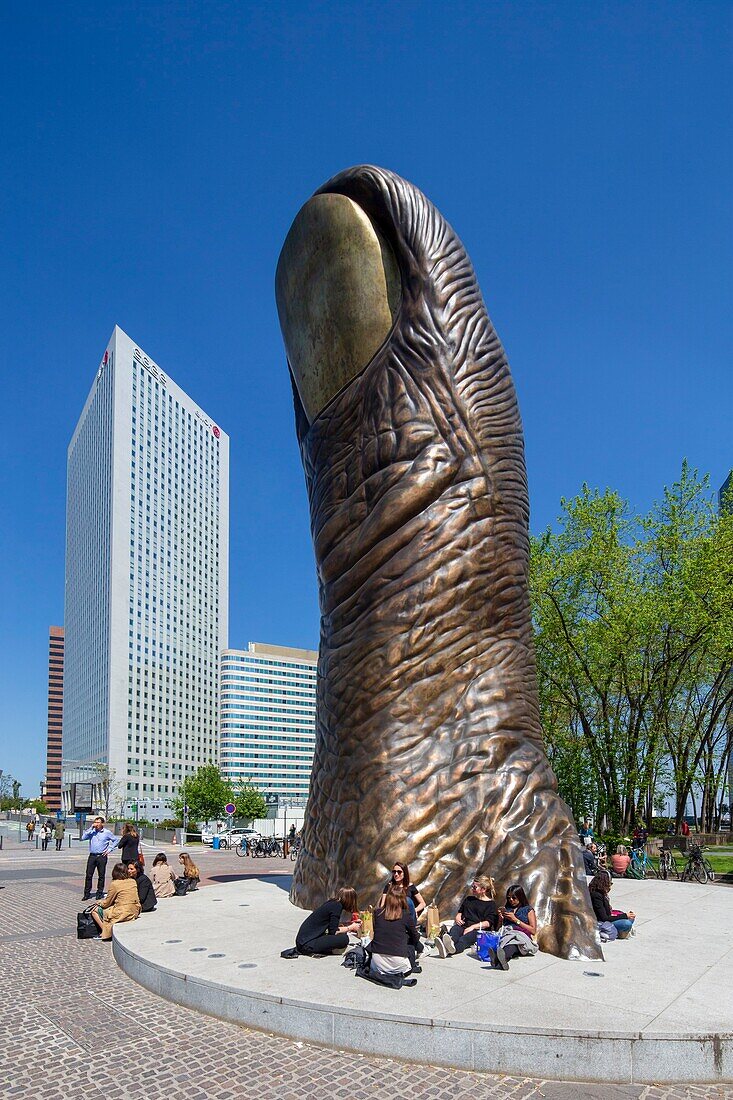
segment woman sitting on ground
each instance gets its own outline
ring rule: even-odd
[[[534,955],[537,951],[536,939],[537,923],[535,910],[529,903],[525,892],[521,884],[517,883],[510,886],[507,892],[505,905],[500,911],[502,923],[500,944],[496,951],[496,961],[501,969],[508,969],[508,961],[512,958],[519,956]]]
[[[473,882],[471,893],[464,898],[459,907],[453,927],[449,931],[436,938],[435,945],[440,957],[445,958],[449,955],[462,952],[474,945],[479,931],[498,930],[500,922],[499,912],[494,901],[495,887],[493,877],[477,877]]]
[[[612,857],[611,862],[613,874],[618,877],[624,877],[631,862],[626,846],[620,843],[616,848],[615,853]]]
[[[168,864],[165,852],[159,852],[153,861],[152,878],[153,887],[156,898],[166,898],[175,896],[174,883],[177,877],[172,869]]]
[[[182,876],[188,883],[188,893],[197,889],[200,879],[200,874],[198,868],[187,853],[185,851],[179,855],[179,862],[182,866]]]
[[[137,890],[142,912],[150,912],[155,909],[157,900],[151,880],[144,872],[144,868],[138,862],[127,864],[128,876],[136,882]]]
[[[140,915],[141,906],[135,881],[129,877],[127,867],[121,861],[112,868],[112,882],[106,897],[91,909],[91,915],[101,931],[101,940],[112,940],[112,928],[113,924],[134,920]]]
[[[409,908],[410,905],[418,922],[426,909],[426,904],[417,886],[411,882],[409,868],[406,864],[395,860],[390,881],[385,884],[377,908],[384,908],[388,889],[393,884],[404,889]]]
[[[334,896],[311,913],[301,925],[296,936],[296,949],[303,954],[313,956],[320,956],[343,950],[348,946],[349,940],[348,932],[359,933],[362,923],[354,917],[358,909],[357,894],[352,888],[341,887]],[[342,922],[341,918],[344,911],[348,912],[349,920]]]
[[[135,828],[131,823],[127,822],[124,827],[118,845],[121,850],[120,860],[127,865],[138,861],[140,841],[139,835]]]
[[[627,938],[634,922],[636,914],[631,910],[627,913],[612,910],[610,906],[609,897],[612,881],[608,874],[602,873],[595,876],[589,884],[590,895],[597,921],[601,923],[608,922],[614,925],[618,933],[618,938],[623,939]]]
[[[384,905],[377,908],[373,913],[374,933],[371,946],[370,974],[378,977],[407,975],[414,971],[419,972],[416,962],[416,951],[420,943],[415,918],[407,903],[407,894],[399,885],[392,883],[387,889]]]

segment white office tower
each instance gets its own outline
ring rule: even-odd
[[[140,799],[166,799],[176,790],[185,775],[218,758],[218,676],[220,652],[227,647],[229,437],[116,326],[68,448],[65,619],[66,644],[63,745],[65,782],[86,778],[84,766],[97,761],[114,771],[111,810]]]
[[[228,650],[222,654],[221,681],[220,764],[223,776],[235,785],[243,779],[281,805],[302,805],[307,797],[314,751],[317,660],[316,651],[250,642],[246,651]]]

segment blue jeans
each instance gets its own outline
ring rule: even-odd
[[[618,918],[611,921],[616,928],[619,934],[624,933],[628,933],[631,929],[633,925],[633,920],[626,918]]]

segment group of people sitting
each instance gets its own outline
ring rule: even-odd
[[[500,933],[486,947],[486,956],[491,968],[507,970],[512,957],[536,954],[537,919],[521,884],[513,884],[507,892],[504,905],[496,906],[494,880],[489,877],[476,877],[460,904],[452,926],[441,925],[440,930],[424,943],[418,928],[426,916],[427,905],[419,889],[411,880],[408,866],[396,860],[390,880],[384,885],[377,907],[373,911],[373,936],[366,949],[366,959],[356,972],[381,983],[397,987],[417,984],[413,975],[422,972],[419,960],[426,950],[444,959],[476,946],[480,932]],[[362,929],[356,892],[351,887],[342,887],[336,894],[307,917],[296,935],[296,953],[317,957],[347,950],[351,936],[361,937]]]
[[[611,858],[610,867],[604,846],[598,846],[594,841],[582,848],[583,865],[586,875],[592,876],[602,871],[606,872],[613,877],[624,877],[631,863],[631,858],[625,845],[619,844]]]
[[[169,864],[165,853],[159,852],[153,861],[152,880],[145,872],[145,866],[139,857],[125,861],[124,856],[130,849],[129,845],[123,852],[123,859],[113,867],[111,875],[112,882],[109,891],[88,911],[100,930],[102,941],[111,941],[113,925],[137,919],[141,914],[155,910],[158,899],[172,897],[177,893],[176,883],[185,882],[185,893],[197,889],[200,877],[198,868],[186,851],[180,854],[181,873],[177,874]]]

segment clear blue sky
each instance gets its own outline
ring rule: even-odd
[[[257,640],[317,647],[318,613],[305,493],[294,433],[290,391],[273,298],[274,269],[281,243],[299,206],[330,174],[355,163],[372,162],[394,169],[421,187],[455,226],[474,262],[491,315],[508,352],[524,418],[534,531],[555,520],[561,499],[582,485],[613,486],[642,509],[676,476],[684,456],[720,485],[733,461],[731,437],[731,6],[730,2],[382,3],[63,2],[4,0],[0,12],[2,110],[0,114],[0,352],[5,418],[1,440],[0,767],[14,772],[32,795],[45,767],[47,625],[62,622],[66,447],[111,329],[116,322],[231,434],[231,645]]]

